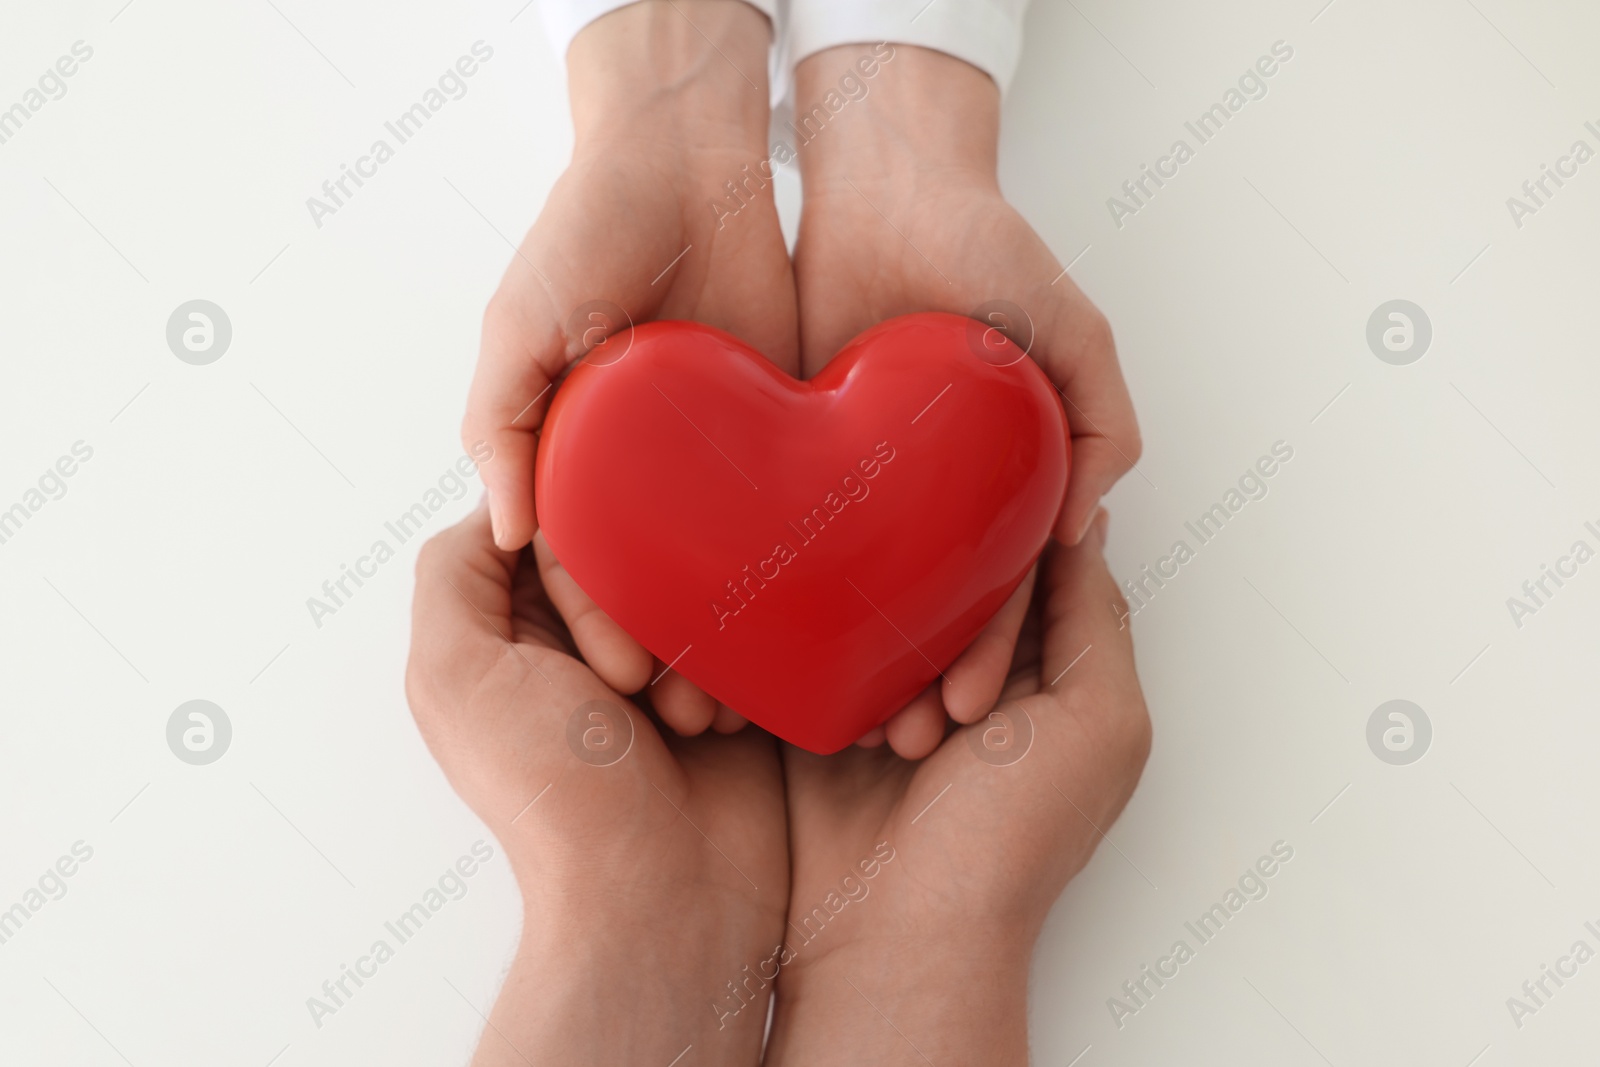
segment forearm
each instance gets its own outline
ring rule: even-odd
[[[578,147],[607,145],[630,152],[671,151],[675,156],[693,150],[699,143],[738,144],[760,152],[764,146],[769,114],[767,57],[772,28],[763,14],[739,0],[643,0],[597,19],[579,33],[568,51],[569,89]]]
[[[741,931],[720,930],[707,936],[685,936],[680,917],[661,915],[656,922],[638,915],[615,922],[597,922],[592,898],[582,921],[560,922],[531,914],[525,919],[523,939],[481,1036],[472,1067],[525,1067],[529,1064],[561,1064],[565,1067],[610,1067],[639,1064],[667,1067],[691,1045],[694,1051],[685,1063],[750,1067],[759,1062],[766,1013],[764,1001],[757,1010],[718,1013],[714,1005],[729,980],[740,976],[742,962],[761,958],[753,941],[746,952]],[[684,900],[684,915],[693,916],[698,904]]]
[[[853,945],[823,958],[814,968],[780,975],[778,1007],[765,1063],[770,1067],[848,1066],[855,1065],[985,1064],[991,1067],[1026,1067],[1028,1062],[1027,987],[1031,943],[969,942],[954,937],[943,943],[908,944],[892,950]]]
[[[828,49],[808,57],[796,67],[795,84],[797,122],[834,92],[842,75],[853,71],[863,75],[862,61],[879,67],[868,81],[868,94],[830,117],[827,127],[800,148],[799,157],[807,192],[841,182],[845,175],[858,184],[877,184],[935,171],[976,181],[994,183],[997,167],[1000,94],[993,80],[974,66],[943,53],[910,45],[892,44],[887,60],[875,45],[849,45]]]

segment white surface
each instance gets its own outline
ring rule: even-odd
[[[1038,2],[1006,110],[1004,187],[1114,321],[1147,440],[1144,462],[1111,496],[1113,569],[1132,578],[1279,439],[1295,458],[1133,621],[1157,738],[1144,783],[1103,849],[1057,907],[1033,968],[1036,1062],[1082,1066],[1202,1063],[1502,1065],[1577,1062],[1595,1039],[1600,963],[1590,962],[1518,1030],[1504,1003],[1600,918],[1593,668],[1600,564],[1589,564],[1518,630],[1505,601],[1600,519],[1593,328],[1600,162],[1591,162],[1518,230],[1504,202],[1600,118],[1599,12],[1577,3],[1319,1],[1209,5]],[[131,1064],[432,1064],[464,1061],[516,934],[514,887],[498,857],[335,1017],[315,1029],[304,1002],[487,832],[452,796],[415,733],[401,691],[414,541],[318,630],[304,604],[450,468],[483,303],[566,158],[564,94],[536,22],[515,0],[460,15],[422,4],[110,2],[8,11],[0,38],[0,108],[81,38],[95,55],[0,153],[0,509],[81,439],[95,454],[1,551],[0,909],[81,839],[95,854],[0,952],[0,1061]],[[1280,38],[1295,57],[1144,209],[1117,229],[1104,202]],[[495,58],[319,231],[304,203],[480,38]],[[1105,1004],[1279,839],[1294,859],[1120,1031]],[[1435,724],[1432,751],[1410,767],[1381,764],[1364,741],[1368,714],[1396,696],[1420,703]],[[233,720],[232,750],[209,768],[183,765],[165,747],[167,716],[194,697],[217,701]],[[232,317],[233,347],[210,367],[180,364],[164,343],[168,314],[194,297],[217,301]],[[1396,296],[1427,309],[1435,339],[1420,363],[1390,367],[1366,349],[1368,314]],[[429,529],[470,507],[476,486]]]

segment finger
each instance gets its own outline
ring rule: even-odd
[[[945,712],[936,687],[932,684],[884,724],[886,740],[895,753],[907,760],[920,760],[937,749],[944,736]]]
[[[442,531],[424,544],[416,564],[417,582],[413,611],[414,621],[425,624],[425,630],[446,632],[464,641],[507,639],[511,599],[511,577],[515,570],[517,554],[497,549],[490,536],[488,511],[482,504],[457,524]]]
[[[423,546],[418,558],[412,616],[412,641],[407,676],[409,685],[425,679],[432,689],[446,689],[453,680],[481,671],[483,663],[501,654],[511,635],[511,578],[516,566],[516,554],[499,550],[491,539],[487,507],[481,506],[456,525],[439,533]]]
[[[461,429],[462,446],[479,462],[479,472],[490,497],[494,535],[499,546],[509,549],[526,545],[536,528],[532,488],[537,436],[557,378],[570,360],[567,339],[549,295],[535,279],[525,278],[532,269],[514,264],[484,315],[478,360]]]
[[[1048,548],[1034,568],[1036,574],[1030,601],[1018,638],[1006,687],[1002,694],[1002,700],[1007,698],[1015,682],[1019,681],[1030,687],[1030,691],[1038,691],[1042,657],[1042,615],[1048,591],[1044,583],[1048,570],[1043,561],[1048,555]]]
[[[857,746],[866,749],[878,748],[886,742],[886,731],[881,725],[869,731],[855,742]]]
[[[749,723],[746,718],[725,705],[718,703],[716,707],[716,713],[712,723],[712,730],[719,734],[732,734],[742,729]]]
[[[1069,546],[1079,543],[1087,532],[1095,511],[1111,488],[1133,465],[1128,453],[1117,445],[1113,440],[1098,433],[1076,434],[1072,436],[1071,473],[1062,512],[1053,533],[1056,538]],[[1139,454],[1136,446],[1132,456]]]
[[[680,736],[695,736],[710,728],[718,712],[717,702],[697,686],[675,671],[666,671],[649,689],[653,705],[664,722]],[[658,670],[666,666],[661,664]]]
[[[970,645],[946,671],[944,683],[940,688],[945,708],[951,718],[962,724],[973,723],[993,707],[1006,680],[1021,627],[1026,616],[1036,577],[1035,566]]]
[[[1075,809],[1068,821],[1082,820],[1083,841],[1093,848],[1090,829],[1100,832],[1114,821],[1135,789],[1151,749],[1151,724],[1135,670],[1125,606],[1102,556],[1108,522],[1101,508],[1080,546],[1055,550],[1045,565],[1049,590],[1044,609],[1042,692],[1039,698],[1039,768],[1044,768],[1055,788]]]
[[[1103,554],[1108,518],[1100,508],[1083,542],[1077,548],[1056,548],[1045,563],[1048,591],[1043,611],[1041,688],[1061,706],[1066,708],[1077,693],[1092,697],[1080,705],[1113,717],[1126,707],[1143,716],[1143,704],[1134,667],[1134,657],[1125,601],[1107,567]]]
[[[1065,544],[1074,545],[1081,540],[1103,495],[1138,461],[1142,446],[1131,398],[1119,364],[1110,325],[1104,316],[1067,277],[1052,287],[1052,302],[1040,330],[1040,349],[1035,356],[1062,396],[1071,436],[1071,471],[1066,498],[1054,535]]]
[[[671,190],[626,174],[608,162],[606,169],[571,167],[555,184],[538,219],[514,254],[499,287],[485,310],[479,355],[461,431],[467,449],[491,449],[493,458],[480,466],[489,493],[497,543],[508,549],[527,544],[537,527],[534,503],[534,469],[538,434],[560,375],[572,362],[637,321],[645,321],[660,304],[664,287],[651,285],[656,262],[665,262],[681,248],[681,215]],[[621,246],[613,239],[619,213],[628,219],[630,240]]]
[[[533,537],[533,543],[541,580],[549,599],[564,620],[582,657],[601,680],[620,693],[633,693],[643,688],[650,679],[654,658],[592,601],[554,556],[541,532]]]
[[[545,646],[574,658],[578,655],[567,629],[548,599],[539,577],[537,560],[531,546],[513,553],[515,557],[511,582],[510,610],[511,635],[514,640]],[[479,506],[486,507],[486,498]]]

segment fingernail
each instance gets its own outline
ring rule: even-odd
[[[493,497],[489,497],[489,507],[492,536],[497,546],[500,542],[501,532],[500,518]]]

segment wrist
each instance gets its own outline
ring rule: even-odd
[[[630,152],[670,150],[686,154],[708,146],[763,151],[769,120],[767,61],[772,26],[759,10],[738,0],[643,0],[609,13],[586,26],[573,41],[568,53],[570,93],[577,149],[621,147]]]
[[[743,977],[741,969],[767,942],[744,924],[720,922],[683,929],[683,916],[696,914],[696,901],[675,901],[676,907],[622,907],[591,891],[576,909],[557,911],[530,901],[525,908],[521,941],[490,1021],[499,1037],[507,1038],[521,1056],[493,1059],[481,1055],[473,1064],[561,1062],[569,1064],[667,1063],[692,1044],[698,1065],[749,1064],[759,1059],[766,1011],[729,1011],[731,980]],[[772,920],[764,934],[775,939],[778,919]],[[484,1035],[485,1050],[498,1043],[494,1036]]]
[[[777,1011],[766,1063],[781,1067],[819,1062],[920,1062],[918,1053],[936,1063],[958,1062],[1003,1065],[1027,1063],[1027,986],[1032,941],[1020,946],[1017,938],[987,939],[970,937],[966,931],[949,930],[943,938],[888,944],[863,941],[840,947],[808,965],[784,969],[780,978]]]
[[[925,176],[931,172],[984,185],[996,185],[1000,97],[998,87],[986,73],[959,59],[934,50],[903,44],[890,45],[843,45],[810,55],[795,68],[796,124],[820,108],[829,115],[825,127],[809,137],[798,152],[807,189],[822,188],[848,175],[855,183],[887,184],[909,175]],[[828,106],[830,94],[837,98],[841,75],[856,71],[863,60],[877,63],[879,69],[859,101],[833,112]]]

